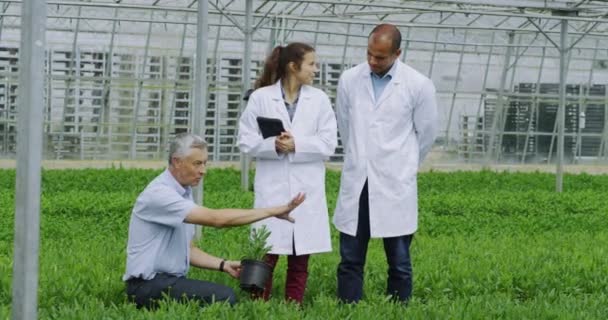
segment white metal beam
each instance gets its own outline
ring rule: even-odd
[[[191,132],[204,138],[205,128],[205,122],[207,106],[207,86],[208,88],[207,73],[208,41],[209,26],[208,23],[208,12],[209,10],[207,1],[198,1],[197,16],[197,26],[195,74],[194,102],[192,105],[192,115],[190,123],[192,127]],[[194,188],[193,196],[196,203],[202,206],[203,200],[203,190],[204,178],[199,185]],[[195,237],[198,239],[202,236],[202,229],[199,225],[196,229]]]
[[[251,87],[251,60],[253,29],[252,23],[253,19],[253,0],[246,0],[246,16],[244,29],[245,33],[242,78],[242,89],[244,95]],[[248,156],[241,151],[240,161],[241,173],[241,186],[242,190],[247,191],[249,188],[249,178],[250,160]],[[246,106],[246,102],[241,100],[241,114]]]
[[[42,141],[44,106],[45,51],[46,5],[44,0],[22,1],[21,41],[20,50],[20,75],[18,101],[19,101],[17,135],[17,162],[15,196],[15,229],[12,299],[12,319],[37,319],[37,299],[39,262],[40,214]]]

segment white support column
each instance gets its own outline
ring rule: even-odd
[[[208,17],[208,1],[204,0],[198,1],[197,22],[197,38],[195,69],[195,78],[194,103],[192,107],[191,128],[191,132],[204,138],[205,129],[204,125],[205,121],[207,105],[207,67],[208,45],[208,34],[209,30]],[[203,190],[204,178],[199,185],[193,189],[193,196],[196,203],[202,206],[203,200]],[[202,228],[197,225],[195,236],[196,239],[200,239],[202,232]]]
[[[19,101],[17,135],[17,162],[15,196],[15,226],[12,295],[12,319],[37,319],[37,299],[39,262],[40,215],[42,141],[44,109],[44,102],[46,9],[46,1],[42,0],[22,1],[20,59],[20,75],[18,101]]]
[[[246,0],[246,9],[245,24],[243,28],[245,36],[243,62],[242,77],[242,89],[244,95],[251,87],[251,53],[253,29],[252,25],[253,13],[253,9],[252,0]],[[241,151],[240,161],[241,171],[241,188],[246,191],[249,187],[249,179],[250,159]],[[246,105],[246,101],[241,101],[241,115]]]
[[[563,190],[563,172],[564,150],[565,113],[566,105],[566,91],[567,79],[566,75],[567,69],[567,62],[568,46],[567,42],[568,30],[568,21],[564,19],[565,20],[561,20],[560,45],[559,51],[560,53],[560,72],[559,95],[559,102],[557,119],[558,123],[558,136],[557,157],[556,180],[556,192],[561,193]]]

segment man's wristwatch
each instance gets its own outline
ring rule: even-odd
[[[226,261],[225,259],[221,261],[219,267],[219,271],[223,272],[224,270],[224,265]]]

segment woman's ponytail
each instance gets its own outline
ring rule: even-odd
[[[275,83],[279,79],[282,77],[278,76],[279,63],[280,65],[281,55],[285,48],[281,46],[278,46],[273,49],[271,53],[267,58],[265,62],[263,70],[261,75],[256,81],[254,87],[256,89],[270,85]]]
[[[294,42],[284,47],[280,46],[275,47],[267,58],[261,75],[256,81],[254,87],[256,89],[274,84],[280,79],[284,78],[287,74],[287,67],[289,63],[293,62],[296,66],[297,69],[299,69],[303,61],[305,53],[314,52],[314,48],[304,43]]]

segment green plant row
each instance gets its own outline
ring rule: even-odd
[[[540,173],[516,174],[486,172],[428,173],[420,175],[420,227],[412,246],[415,285],[413,299],[407,307],[392,303],[385,298],[386,264],[381,240],[371,240],[366,267],[365,300],[357,306],[341,305],[335,299],[337,265],[339,261],[337,231],[332,227],[333,252],[312,256],[310,264],[310,276],[303,309],[283,302],[286,262],[281,259],[275,273],[274,298],[268,303],[249,300],[246,294],[240,293],[241,303],[233,308],[218,304],[201,310],[197,305],[164,302],[157,311],[137,310],[126,298],[121,277],[124,270],[127,233],[130,211],[137,195],[160,170],[107,169],[103,170],[52,170],[44,172],[41,221],[39,315],[41,319],[364,319],[581,319],[605,319],[608,311],[608,205],[605,176],[575,175],[565,177],[569,186],[563,194],[554,194],[552,176]],[[0,319],[10,318],[13,250],[14,192],[14,170],[2,170],[0,174],[0,312]],[[210,207],[251,207],[254,194],[240,191],[239,171],[228,169],[211,169],[205,181],[205,204]],[[248,227],[226,229],[204,228],[199,245],[213,255],[239,260],[250,235]],[[192,270],[191,277],[226,284],[239,292],[238,281],[216,271]],[[339,182],[339,172],[329,172],[327,182],[328,201],[333,208]]]
[[[528,191],[537,192],[542,191],[553,192],[555,188],[555,175],[548,173],[516,173],[487,171],[473,172],[427,172],[419,174],[418,182],[420,191],[428,194],[463,193],[488,193],[498,191],[512,191],[517,192]],[[83,169],[61,170],[43,170],[42,189],[44,193],[54,193],[84,189],[94,192],[121,192],[139,193],[148,182],[160,172],[160,170],[116,168],[112,169]],[[205,188],[212,190],[220,188],[226,190],[240,190],[240,171],[230,168],[222,169],[213,167],[205,178]],[[608,175],[591,175],[584,174],[566,174],[564,180],[564,188],[565,192],[574,191],[595,191],[604,189],[608,182]],[[0,169],[0,191],[7,191],[14,190],[15,180],[15,169]],[[327,170],[326,186],[328,190],[338,190],[340,171]]]

